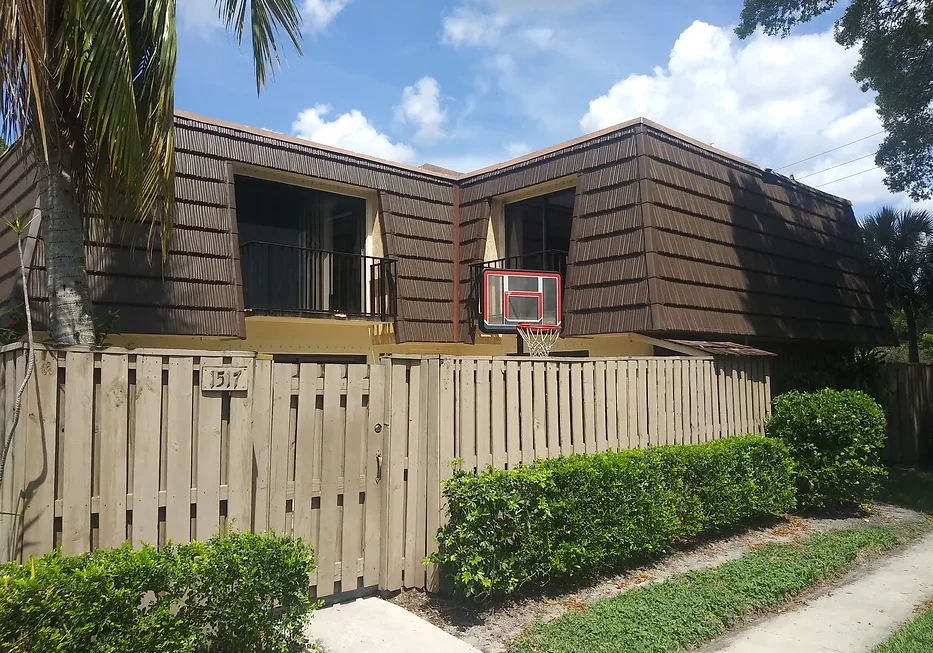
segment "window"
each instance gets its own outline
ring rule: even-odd
[[[575,189],[571,188],[565,190],[505,205],[505,228],[507,257],[521,257],[521,267],[528,269],[550,270],[554,267],[543,253],[550,252],[566,254],[569,250],[572,219],[574,205]]]
[[[234,181],[245,309],[254,314],[279,315],[298,315],[373,316],[383,320],[394,311],[394,269],[392,261],[365,256],[367,203],[365,199],[296,185],[237,175]]]

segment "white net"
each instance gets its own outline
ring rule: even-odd
[[[517,328],[518,334],[522,339],[526,353],[532,357],[547,357],[560,336],[560,328],[554,326],[532,325],[522,325]]]

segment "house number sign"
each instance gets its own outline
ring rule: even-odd
[[[244,391],[248,390],[248,382],[247,367],[235,366],[202,366],[200,375],[202,391]]]

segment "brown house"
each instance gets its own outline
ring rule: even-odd
[[[428,165],[416,168],[335,149],[292,137],[178,112],[175,120],[177,209],[168,258],[161,260],[146,228],[91,224],[86,248],[95,310],[116,315],[111,344],[251,350],[312,358],[374,356],[384,352],[505,354],[515,350],[514,336],[486,336],[475,329],[476,273],[483,266],[560,271],[564,276],[564,336],[554,350],[595,355],[652,355],[658,346],[683,351],[683,341],[729,341],[769,349],[797,345],[886,345],[894,341],[883,298],[869,270],[851,203],[768,171],[641,118],[475,172],[462,174]],[[34,172],[15,148],[0,160],[0,213],[37,209]],[[35,220],[26,243],[30,290],[40,328],[47,320],[46,273],[39,220]],[[0,294],[9,301],[18,296],[15,237],[8,229],[0,233]]]

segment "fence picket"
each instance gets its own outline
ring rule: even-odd
[[[491,361],[491,380],[490,388],[491,394],[491,405],[490,426],[492,442],[492,463],[494,467],[502,469],[508,464],[508,456],[506,438],[506,414],[505,365],[503,361]]]
[[[476,400],[476,420],[475,424],[477,449],[477,470],[481,470],[492,463],[491,430],[491,413],[492,403],[490,393],[490,361],[486,359],[476,360],[476,380],[475,384]]]
[[[572,430],[572,453],[577,454],[582,454],[586,452],[585,433],[585,425],[583,400],[583,363],[570,363],[569,368],[571,383],[570,398],[571,402]]]
[[[545,363],[540,361],[530,363],[532,370],[533,436],[535,458],[548,457],[547,434],[547,392],[545,382]]]
[[[296,420],[294,497],[293,502],[293,529],[294,535],[315,546],[319,535],[312,528],[312,519],[315,481],[320,482],[320,478],[317,474],[321,449],[321,431],[317,423],[317,382],[321,375],[320,365],[312,363],[303,363],[299,365],[298,401]]]
[[[418,557],[419,541],[423,543],[424,533],[423,511],[424,467],[423,455],[426,441],[425,432],[425,416],[422,409],[426,404],[422,391],[422,374],[425,370],[423,359],[419,364],[412,365],[410,370],[409,389],[408,465],[406,496],[405,562],[403,581],[406,587],[424,588],[423,545],[421,545],[422,556]]]
[[[521,459],[523,463],[528,464],[534,460],[534,435],[533,396],[532,363],[526,361],[519,364],[520,415],[520,435]]]
[[[517,361],[506,361],[505,365],[506,373],[506,425],[507,458],[509,469],[514,469],[522,460],[520,437],[520,414],[519,381],[519,370]]]
[[[288,478],[288,464],[291,392],[293,369],[292,364],[273,364],[271,417],[269,496],[268,529],[282,534],[286,532],[286,497]]]
[[[338,480],[341,471],[344,440],[344,426],[340,413],[341,382],[345,366],[339,365],[328,365],[324,367],[323,440],[320,505],[320,532],[317,552],[318,562],[317,596],[327,596],[333,593],[336,573],[338,534]]]
[[[596,361],[593,366],[593,384],[595,393],[594,398],[594,422],[593,426],[595,441],[595,451],[602,452],[607,450],[609,446],[607,438],[607,417],[608,419],[606,400],[606,361]]]
[[[220,465],[221,449],[223,396],[221,392],[201,390],[198,403],[197,474],[197,509],[195,523],[196,538],[203,540],[212,536],[218,531],[220,516]],[[222,365],[222,358],[206,357],[200,360],[202,367]]]
[[[460,432],[459,436],[460,450],[460,456],[463,460],[464,468],[468,470],[475,470],[477,465],[476,402],[477,402],[475,376],[476,365],[474,360],[465,360],[460,362]]]
[[[573,444],[571,413],[571,399],[570,366],[566,364],[560,365],[557,373],[558,385],[559,427],[559,432],[560,454],[566,456],[574,453]]]
[[[55,489],[54,479],[58,408],[56,404],[58,392],[58,357],[55,352],[41,349],[36,352],[34,378],[30,383],[26,397],[25,411],[27,446],[26,484],[34,489],[24,508],[23,522],[23,557],[39,556],[51,551],[55,544],[54,517]],[[124,422],[123,447],[121,453],[123,457],[123,501],[124,511],[121,524],[116,527],[116,534],[105,536],[110,542],[122,534],[121,542],[125,537],[126,531],[125,507],[126,495],[125,465],[126,445],[126,423]],[[5,385],[4,390],[8,391],[9,385]]]
[[[363,386],[368,370],[366,365],[349,365],[347,376],[345,445],[344,468],[343,520],[341,564],[341,591],[348,591],[357,589],[359,585],[359,559],[364,557],[363,540],[362,507],[360,500],[361,491],[365,491],[365,484],[361,482],[364,431],[366,422],[363,406]]]
[[[193,363],[190,357],[172,357],[168,364],[168,408],[169,422],[168,429],[166,503],[166,537],[173,542],[180,543],[189,541],[191,537],[192,442],[193,406]],[[116,361],[124,357],[113,356]]]
[[[383,534],[381,488],[381,467],[385,452],[384,439],[388,433],[383,424],[388,421],[385,417],[385,366],[381,364],[369,366],[368,422],[365,430],[366,456],[365,460],[366,478],[364,505],[365,520],[364,529],[364,558],[363,581],[364,587],[376,586],[380,581],[381,543]]]
[[[426,542],[425,555],[431,555],[437,551],[435,535],[440,526],[442,505],[441,498],[441,468],[447,464],[441,458],[441,447],[440,440],[441,434],[445,429],[440,420],[441,369],[439,359],[428,360],[426,426],[427,441],[425,465],[426,473],[426,529],[425,536]],[[428,565],[425,570],[425,589],[430,592],[437,592],[440,588],[440,571],[437,565]],[[493,440],[493,459],[496,459],[496,444]],[[501,440],[502,457],[504,458],[504,440]],[[492,369],[493,380],[497,370]]]
[[[229,423],[227,445],[228,449],[227,502],[227,528],[238,531],[246,531],[251,529],[253,447],[250,432],[250,416],[252,409],[252,394],[248,391],[230,392]],[[254,386],[254,378],[253,358],[232,358],[231,364],[238,367],[245,367],[247,380]]]
[[[158,544],[158,496],[159,492],[162,382],[162,356],[140,355],[136,361],[136,403],[134,437],[133,486],[133,517],[132,528],[134,545],[138,546],[143,543]],[[91,382],[87,391],[89,397],[93,387]],[[72,392],[75,386],[70,386],[68,392]]]
[[[404,466],[407,449],[409,422],[409,403],[407,365],[403,363],[393,364],[390,358],[388,363],[391,376],[391,396],[393,400],[386,408],[391,411],[388,447],[384,464],[387,469],[386,499],[385,522],[383,541],[384,555],[386,562],[382,588],[391,591],[402,588],[404,545],[403,535],[405,502]]]
[[[254,364],[253,386],[248,390],[252,397],[250,432],[250,440],[252,445],[254,473],[252,505],[253,505],[252,528],[259,533],[269,530],[271,455],[273,367],[273,361],[269,359],[257,359]]]

